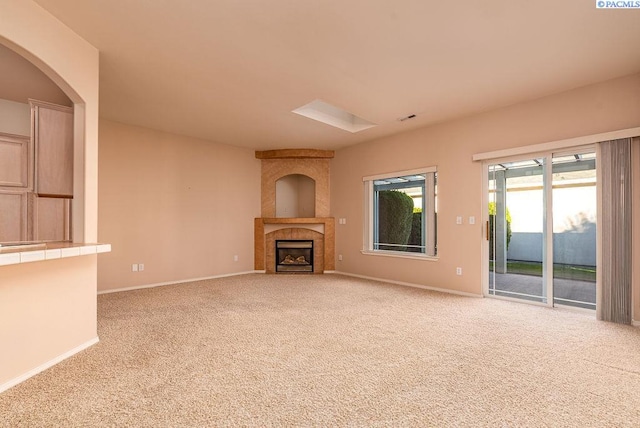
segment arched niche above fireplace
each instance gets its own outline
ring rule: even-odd
[[[329,181],[330,171],[330,162],[334,155],[333,151],[306,149],[284,149],[280,150],[256,151],[256,158],[260,159],[262,168],[261,189],[261,218],[299,218],[330,217],[330,185]],[[301,175],[311,178],[315,183],[315,189],[314,214],[302,214],[298,209],[298,217],[290,212],[276,212],[276,182],[283,178],[292,175]]]
[[[276,218],[295,218],[299,217],[310,218],[315,217],[315,192],[316,184],[315,180],[308,176],[300,174],[289,174],[277,180],[275,185],[276,201]]]

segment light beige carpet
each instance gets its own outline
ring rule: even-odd
[[[334,275],[262,275],[256,274],[98,296],[100,343],[0,395],[0,427],[42,426],[174,426],[354,426],[629,427],[640,427],[640,329],[596,321],[591,315],[489,299],[461,297]]]

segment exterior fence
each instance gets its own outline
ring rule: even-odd
[[[554,255],[554,263],[573,265],[590,266],[596,266],[596,231],[595,224],[589,225],[579,232],[573,231],[558,233],[554,233],[553,239]],[[512,260],[542,262],[542,233],[513,232],[507,254],[507,259]]]

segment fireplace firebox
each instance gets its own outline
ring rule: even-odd
[[[313,258],[313,240],[276,240],[275,245],[275,252],[276,272],[308,272],[312,273],[314,271]]]

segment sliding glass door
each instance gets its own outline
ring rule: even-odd
[[[489,202],[488,206],[489,256],[489,294],[506,297],[510,297],[546,303],[547,294],[543,277],[545,206],[545,199],[543,190],[544,158],[531,159],[497,163],[489,165]]]
[[[595,155],[592,151],[580,151],[575,153],[546,154],[525,159],[511,159],[507,161],[495,161],[486,164],[488,177],[486,225],[488,277],[485,291],[486,295],[525,300],[547,305],[565,305],[595,309],[596,195]]]
[[[554,155],[552,172],[553,200],[553,277],[554,303],[564,305],[595,309],[596,297],[596,186],[595,152],[564,155]]]

